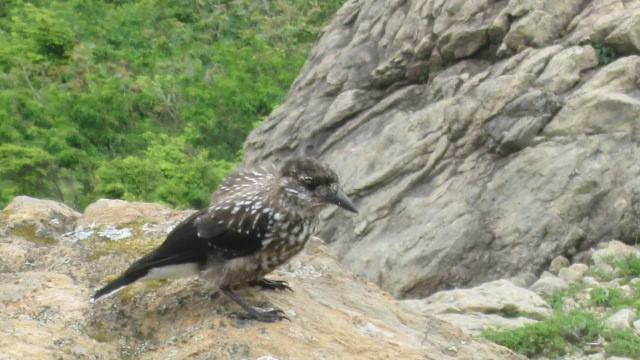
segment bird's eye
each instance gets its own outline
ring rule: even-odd
[[[304,176],[306,177],[302,177],[300,180],[303,186],[308,189],[311,190],[316,189],[314,188],[318,186],[317,185],[312,177]]]

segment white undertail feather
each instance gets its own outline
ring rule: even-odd
[[[152,268],[147,275],[141,278],[140,280],[150,280],[173,279],[193,276],[198,274],[198,269],[197,265],[193,263],[187,264],[180,264],[165,266],[157,268]]]
[[[151,269],[147,275],[137,280],[137,281],[144,280],[174,279],[193,276],[198,274],[198,268],[196,264],[178,264],[174,265],[170,265]],[[89,301],[93,302],[101,300],[114,294],[130,284],[125,284],[93,300],[93,298]]]

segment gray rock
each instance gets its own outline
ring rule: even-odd
[[[488,327],[501,327],[505,328],[518,327],[547,317],[552,313],[549,305],[541,298],[533,292],[517,286],[506,280],[497,280],[469,289],[457,289],[438,292],[425,299],[419,300],[407,300],[400,302],[405,306],[418,311],[423,314],[431,314],[438,318],[452,323],[472,333],[476,334]]]
[[[589,287],[595,288],[600,286],[600,284],[594,277],[588,276],[586,276],[582,278],[582,283]]]
[[[533,273],[529,272],[524,272],[508,279],[511,283],[519,287],[526,288],[527,288],[537,280],[537,278]]]
[[[582,274],[569,268],[561,268],[558,274],[558,277],[563,280],[569,284],[572,284],[578,281],[579,281],[582,276]]]
[[[570,265],[568,269],[576,272],[581,275],[584,275],[589,269],[588,265],[580,263],[576,263],[571,265]]]
[[[567,288],[569,285],[566,281],[560,278],[553,276],[549,276],[547,277],[541,278],[532,285],[529,289],[537,294],[542,296],[546,295],[550,295],[560,290]]]
[[[640,8],[613,1],[424,1],[390,2],[374,1],[348,1],[322,35],[283,104],[250,134],[246,142],[245,161],[249,163],[272,163],[298,153],[317,156],[334,168],[361,211],[356,217],[330,209],[322,215],[328,220],[319,231],[343,262],[361,276],[384,287],[396,297],[423,297],[442,289],[470,286],[527,272],[538,274],[547,268],[550,261],[560,254],[574,258],[597,243],[615,238],[630,244],[640,235],[640,171],[636,144],[640,142],[639,106],[640,56],[622,56],[606,66],[595,66],[596,53],[586,40],[627,51],[636,48],[635,37],[629,26],[640,12]]]
[[[612,263],[620,259],[632,256],[635,257],[640,257],[640,250],[632,246],[627,245],[619,241],[613,241],[603,244],[601,248],[593,252],[592,256],[592,260],[595,266],[610,273],[614,271],[612,266],[609,270],[608,264],[611,267]]]
[[[632,327],[632,323],[637,319],[635,312],[631,309],[623,309],[618,311],[606,319],[604,324],[606,328],[615,329],[627,329]]]
[[[552,260],[549,266],[549,272],[553,273],[553,274],[557,275],[561,268],[567,267],[571,265],[570,260],[563,256],[558,256]]]
[[[569,284],[573,284],[580,280],[587,271],[588,270],[588,266],[584,264],[574,264],[570,266],[562,268],[558,271],[558,277],[563,280]]]
[[[25,196],[17,196],[4,208],[0,214],[0,220],[2,220],[2,227],[11,231],[9,232],[18,232],[24,235],[28,235],[39,241],[40,240],[46,242],[46,239],[52,238],[58,235],[71,231],[76,221],[82,215],[66,205],[49,200],[43,200]]]

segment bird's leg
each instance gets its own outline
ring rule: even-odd
[[[248,319],[260,321],[265,322],[273,322],[286,319],[291,320],[285,316],[283,311],[279,309],[268,310],[268,311],[259,310],[247,304],[239,295],[229,288],[222,288],[221,291],[235,302],[247,312],[245,313],[234,313],[234,315],[240,319]]]
[[[287,281],[273,280],[263,278],[261,279],[249,282],[249,286],[258,286],[265,290],[287,290],[293,292]]]

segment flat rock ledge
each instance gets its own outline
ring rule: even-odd
[[[0,359],[109,359],[125,357],[131,359],[347,359],[522,359],[505,348],[475,337],[448,322],[436,318],[416,307],[397,301],[374,284],[363,281],[338,262],[319,239],[311,241],[304,252],[271,277],[289,282],[295,292],[270,292],[244,288],[240,293],[250,302],[266,308],[275,307],[283,309],[291,321],[269,324],[236,319],[230,315],[239,309],[223,296],[215,296],[198,280],[192,279],[136,284],[98,303],[90,303],[89,299],[94,290],[125,269],[131,261],[161,243],[168,231],[191,211],[177,211],[157,205],[109,200],[102,200],[88,207],[85,214],[78,214],[64,206],[50,201],[19,197],[0,213],[0,289]]]

